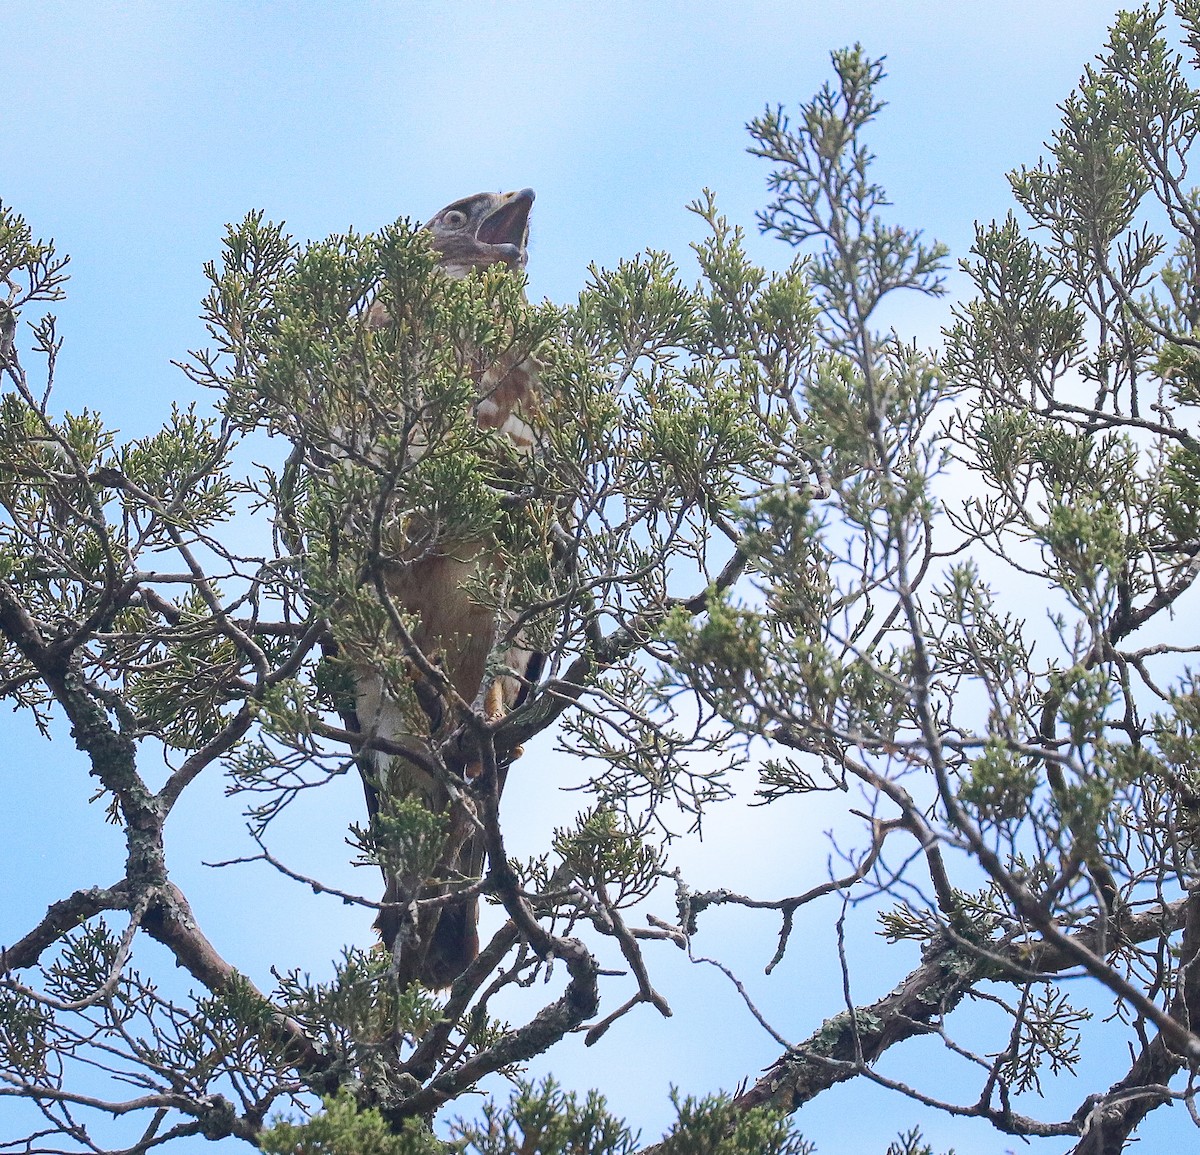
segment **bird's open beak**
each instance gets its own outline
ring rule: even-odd
[[[477,240],[498,250],[497,255],[511,264],[518,263],[522,257],[529,215],[535,195],[530,187],[508,194],[503,204],[483,220],[479,226],[476,235]]]

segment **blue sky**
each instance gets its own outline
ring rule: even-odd
[[[175,401],[201,400],[170,362],[206,341],[198,316],[203,261],[217,257],[224,225],[257,208],[305,239],[352,227],[369,231],[404,214],[424,219],[449,201],[480,190],[535,187],[529,295],[565,302],[580,290],[590,262],[609,265],[648,246],[672,252],[687,270],[699,223],[683,207],[708,185],[729,217],[747,227],[756,259],[782,268],[790,252],[753,234],[753,212],[765,203],[766,164],[746,155],[745,123],[770,102],[795,106],[829,76],[828,51],[857,42],[887,59],[889,104],[870,139],[897,218],[965,255],[977,220],[1003,215],[1009,206],[1005,170],[1037,159],[1057,120],[1056,108],[1102,43],[1116,6],[1089,0],[975,2],[575,3],[44,3],[10,0],[2,17],[5,99],[0,105],[0,197],[73,257],[69,299],[57,308],[66,345],[59,365],[58,406],[96,408],[129,436],[157,429]],[[754,1029],[717,972],[663,960],[675,1019],[627,1018],[592,1052],[570,1042],[549,1064],[569,1085],[604,1089],[615,1108],[653,1135],[667,1116],[667,1085],[698,1093],[753,1078],[777,1047]],[[47,755],[20,720],[3,718],[0,776],[0,942],[11,941],[70,888],[113,880],[121,858],[117,835],[85,801],[91,786],[65,735]],[[281,961],[317,971],[342,941],[364,940],[363,920],[258,873],[245,875],[245,892],[230,902],[230,878],[199,863],[247,851],[236,812],[216,780],[197,783],[195,808],[172,823],[174,861],[213,939],[252,974]],[[819,876],[827,852],[822,815],[797,807],[716,825],[707,843],[681,851],[696,881],[779,893],[799,860]],[[800,1123],[825,1152],[877,1149],[919,1113],[908,1104],[859,1087],[822,1098]],[[356,785],[347,782],[291,819],[289,847],[338,882],[370,888],[344,865],[343,835],[359,804]],[[547,743],[524,760],[504,801],[523,815],[514,834],[529,854],[579,803],[557,793],[559,764]],[[837,990],[819,986],[801,956],[760,993],[790,1037],[801,1038],[837,1006]],[[731,916],[702,948],[759,967],[770,954],[774,927]],[[961,1151],[1005,1149],[1001,1136],[966,1124],[931,1120],[928,1135]],[[921,304],[897,322],[931,342],[949,314],[949,302]],[[259,934],[260,918],[284,905],[295,914],[269,943]],[[886,992],[888,969],[860,1001]]]

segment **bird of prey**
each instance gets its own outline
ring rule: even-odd
[[[426,657],[438,665],[460,699],[494,717],[516,706],[540,671],[541,657],[515,643],[507,649],[502,664],[517,675],[500,675],[485,687],[486,668],[504,622],[494,605],[485,605],[471,595],[483,576],[495,581],[499,563],[493,542],[457,541],[423,548],[415,558],[400,560],[387,571],[386,590],[398,608],[416,621],[411,638]],[[499,263],[512,271],[524,269],[527,258],[528,225],[533,189],[498,194],[482,192],[447,205],[426,224],[442,271],[456,280]],[[390,800],[417,797],[429,811],[450,816],[447,850],[442,854],[439,883],[423,889],[422,896],[444,895],[482,876],[484,846],[473,817],[452,800],[444,782],[420,767],[418,759],[374,751],[363,757],[370,815],[387,814]],[[402,979],[415,978],[433,990],[450,984],[478,954],[477,896],[424,911],[413,925],[411,911],[384,910],[377,923],[385,945],[397,960]],[[474,408],[476,424],[507,438],[520,452],[531,452],[535,442],[532,413],[537,365],[531,356],[513,353],[500,358],[479,373]],[[400,706],[389,698],[382,676],[361,666],[356,674],[356,711],[359,730],[401,745],[412,744]],[[418,680],[417,693],[435,735],[452,717],[442,701]],[[408,902],[414,895],[386,871],[385,903]],[[369,310],[366,327],[377,330],[392,322],[386,306],[378,299]]]

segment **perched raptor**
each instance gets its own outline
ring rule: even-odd
[[[503,623],[495,607],[481,603],[471,592],[483,575],[496,576],[497,560],[493,542],[455,541],[400,561],[389,569],[385,588],[399,609],[416,619],[413,640],[428,660],[437,664],[461,699],[495,717],[518,704],[529,681],[537,677],[541,658],[516,643],[507,650],[502,663],[518,676],[502,675],[485,687],[485,671]],[[426,224],[442,271],[455,280],[498,263],[517,271],[526,264],[529,213],[535,195],[530,188],[502,194],[480,193],[449,204]],[[367,798],[372,817],[387,812],[390,799],[418,796],[429,811],[450,816],[448,851],[442,860],[442,892],[483,876],[483,842],[469,814],[457,813],[444,783],[401,755],[375,751],[366,757]],[[423,912],[400,949],[402,977],[414,977],[432,989],[449,985],[478,954],[477,896]],[[537,363],[524,354],[509,354],[486,366],[478,375],[474,413],[479,427],[497,431],[522,451],[531,451],[536,440],[531,417]],[[382,677],[361,666],[356,676],[356,714],[360,730],[405,745],[403,711],[388,697]],[[453,718],[427,686],[417,692],[435,734]],[[386,946],[395,953],[404,917],[386,910],[377,923]],[[367,328],[378,330],[392,322],[385,305],[378,300],[368,313]],[[388,903],[413,897],[385,871]],[[439,894],[438,886],[422,891],[422,898]]]

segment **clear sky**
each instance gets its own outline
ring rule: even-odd
[[[352,227],[369,231],[404,214],[424,219],[449,201],[480,190],[534,186],[529,295],[565,303],[583,286],[588,263],[611,264],[648,246],[672,252],[686,269],[699,224],[683,207],[708,185],[726,213],[753,233],[753,212],[765,203],[766,164],[746,155],[745,123],[767,104],[796,105],[829,76],[828,51],[855,43],[887,59],[886,108],[870,140],[898,219],[966,254],[975,223],[1008,211],[1006,169],[1037,162],[1061,101],[1102,43],[1116,6],[1108,0],[851,0],[751,2],[514,2],[72,3],[8,0],[0,17],[0,197],[73,257],[69,299],[57,308],[66,345],[59,364],[58,407],[94,407],[130,436],[158,428],[175,402],[199,399],[171,361],[206,342],[198,317],[203,262],[217,257],[224,225],[257,208],[305,239]],[[590,1052],[571,1042],[547,1064],[573,1087],[596,1086],[651,1138],[667,1116],[667,1085],[699,1094],[754,1077],[778,1048],[753,1028],[717,973],[671,962],[667,987],[676,1018],[628,1017]],[[47,755],[21,722],[5,718],[0,733],[0,942],[10,942],[74,886],[112,882],[120,865],[119,841],[86,801],[91,785],[65,734]],[[368,940],[363,918],[249,870],[239,900],[199,862],[247,852],[236,814],[217,781],[198,784],[199,805],[172,828],[174,856],[211,938],[263,982],[270,962],[319,970],[341,942]],[[736,822],[717,826],[710,842],[683,852],[696,881],[780,893],[796,860],[823,863],[822,818],[796,806],[761,819],[754,835]],[[823,1152],[879,1150],[917,1108],[858,1087],[823,1097],[799,1122]],[[522,810],[528,853],[579,804],[556,794],[558,765],[547,742],[518,765],[504,802]],[[351,783],[293,819],[292,845],[319,856],[317,866],[349,886],[370,886],[343,866],[345,825],[359,804],[356,785]],[[801,954],[761,995],[789,1037],[802,1038],[839,1004],[837,990],[817,987]],[[930,1119],[929,1138],[966,1153],[1016,1146],[980,1126]],[[759,969],[771,953],[774,927],[753,923],[754,953],[710,937],[702,948]],[[294,903],[292,930],[264,943],[255,912]],[[950,305],[932,302],[911,315],[911,331],[933,341]],[[778,268],[791,258],[780,244],[752,236],[753,255]],[[723,924],[736,945],[752,925],[731,917]],[[880,986],[855,992],[862,1002],[885,993]]]

